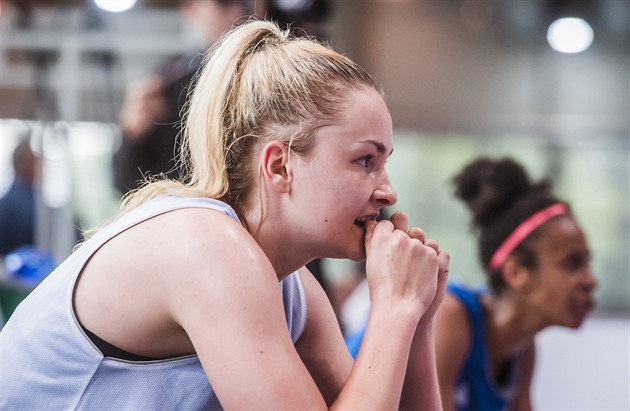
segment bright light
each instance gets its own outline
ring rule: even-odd
[[[101,9],[111,12],[123,12],[128,10],[132,8],[136,4],[137,0],[94,0],[95,4]]]
[[[280,10],[287,11],[298,11],[306,9],[311,6],[314,0],[277,0],[276,5]]]
[[[587,22],[579,18],[562,18],[553,22],[549,27],[547,34],[547,38],[548,42],[553,49],[559,52],[566,53],[579,53],[589,48],[593,40],[593,30]]]

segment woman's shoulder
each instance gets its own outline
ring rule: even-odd
[[[117,279],[125,289],[136,289],[139,285],[166,300],[172,297],[180,301],[193,294],[213,296],[225,287],[236,290],[240,284],[254,281],[254,277],[262,277],[277,286],[277,278],[266,255],[248,231],[233,217],[212,207],[194,206],[185,199],[186,207],[159,207],[160,212],[133,225],[111,239],[95,253],[90,264],[92,270],[99,270],[110,279]],[[251,276],[254,271],[260,276]],[[202,204],[195,200],[196,205]]]
[[[482,308],[482,297],[487,294],[487,288],[480,286],[472,286],[457,282],[450,282],[447,287],[447,295],[451,301],[451,299],[457,302],[461,309],[473,312],[479,312]]]
[[[215,264],[234,254],[238,254],[240,250],[253,249],[260,249],[251,235],[241,224],[237,219],[214,208],[196,207],[185,207],[176,209],[160,214],[141,225],[135,236],[144,236],[148,242],[170,241],[171,250],[175,252],[179,250],[188,259],[193,259],[197,256],[203,260],[213,257]]]
[[[441,303],[436,316],[437,322],[462,335],[470,335],[471,329],[471,311],[474,311],[477,307],[481,308],[476,292],[469,286],[454,282],[448,284],[446,293]]]
[[[112,262],[119,262],[121,267],[137,267],[136,271],[152,271],[158,269],[163,273],[181,270],[191,270],[198,271],[199,267],[214,267],[229,266],[229,262],[243,253],[254,254],[262,252],[246,229],[242,226],[233,210],[228,206],[215,200],[172,197],[165,197],[153,200],[133,210],[120,221],[122,231],[112,236],[97,253],[110,257]]]
[[[441,303],[439,308],[439,312],[442,317],[446,316],[450,318],[457,317],[462,318],[466,318],[467,312],[466,306],[458,295],[449,291],[445,295]]]
[[[216,199],[201,197],[194,197],[182,196],[167,195],[158,197],[146,202],[136,209],[142,215],[157,215],[171,211],[189,209],[193,210],[198,209],[206,209],[218,211],[228,216],[238,222],[240,221],[235,211],[231,206],[224,202]]]
[[[133,210],[130,214],[139,213],[135,217],[133,214],[129,217],[138,221],[131,221],[132,225],[137,222],[139,226],[143,226],[150,230],[157,227],[160,232],[171,232],[175,234],[192,236],[208,234],[206,230],[213,229],[213,233],[208,238],[220,237],[227,234],[248,235],[235,211],[227,204],[218,200],[207,198],[165,196],[154,199]],[[183,237],[181,242],[190,243],[193,238],[189,237]],[[242,230],[234,230],[235,226]]]
[[[444,297],[436,314],[434,323],[436,347],[436,353],[438,368],[438,373],[443,386],[448,387],[452,389],[460,375],[461,369],[470,350],[473,333],[469,314],[465,305],[458,296],[451,292],[447,292]]]

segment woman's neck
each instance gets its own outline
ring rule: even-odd
[[[488,296],[483,301],[483,305],[486,315],[486,336],[489,349],[494,360],[498,363],[506,359],[523,351],[533,344],[535,335],[545,327],[529,314],[527,310],[520,309],[514,301],[508,297],[494,297]]]
[[[291,230],[291,226],[272,216],[267,215],[261,218],[261,213],[251,209],[244,212],[242,216],[243,224],[266,255],[271,263],[280,281],[293,272],[304,266],[313,259],[305,253],[304,248],[300,241]]]

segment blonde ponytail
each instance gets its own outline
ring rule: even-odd
[[[372,88],[382,93],[380,86],[373,78],[354,62],[313,39],[292,36],[271,22],[252,20],[226,33],[208,53],[192,89],[183,124],[183,147],[178,159],[182,168],[187,172],[183,181],[161,180],[154,181],[127,195],[123,201],[119,215],[153,198],[164,195],[203,197],[218,199],[230,204],[239,214],[247,204],[256,171],[252,165],[252,159],[258,147],[271,140],[281,141],[299,155],[308,156],[313,147],[313,132],[336,114],[339,102],[349,90],[364,87]]]

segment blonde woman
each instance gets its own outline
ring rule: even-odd
[[[376,81],[353,62],[313,40],[293,38],[269,22],[249,22],[227,34],[211,54],[200,75],[190,103],[185,132],[190,173],[185,183],[156,180],[128,197],[118,218],[89,238],[21,304],[2,333],[2,353],[0,409],[327,409],[394,409],[400,406],[437,411],[440,407],[431,322],[444,292],[449,256],[398,212],[390,221],[374,222],[380,208],[397,202],[384,166],[393,149],[391,119]],[[365,259],[371,290],[372,306],[365,342],[355,363],[348,352],[327,296],[303,265],[318,257]]]

